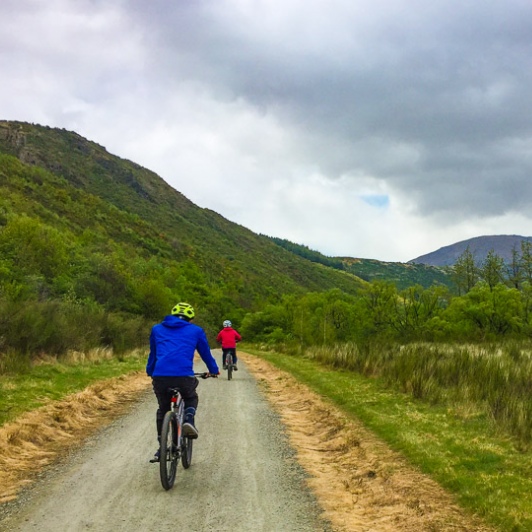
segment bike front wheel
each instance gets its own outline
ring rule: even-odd
[[[188,469],[190,467],[192,458],[193,442],[194,440],[188,437],[184,437],[182,443],[182,454],[181,459],[184,469]]]
[[[160,476],[162,485],[166,491],[173,487],[175,481],[179,455],[177,445],[177,425],[176,418],[173,412],[168,411],[163,420],[161,435],[160,456]]]

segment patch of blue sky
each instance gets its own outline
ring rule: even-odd
[[[364,202],[373,207],[377,207],[383,209],[388,207],[390,203],[389,195],[368,194],[370,195],[365,195],[359,196]]]

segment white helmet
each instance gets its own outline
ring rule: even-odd
[[[227,320],[226,319],[223,323],[223,327],[231,327],[232,325],[231,321]]]

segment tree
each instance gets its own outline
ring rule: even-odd
[[[522,276],[522,280],[528,282],[529,285],[532,286],[532,242],[525,240],[521,240],[521,259],[520,263]]]
[[[494,290],[495,286],[504,282],[504,273],[505,267],[504,260],[493,251],[495,250],[490,250],[483,262],[480,269],[480,275],[488,286],[490,290]]]
[[[395,302],[398,296],[396,287],[392,282],[378,281],[373,281],[360,291],[359,309],[358,315],[360,322],[361,333],[363,337],[369,337],[375,335],[386,335],[390,333],[392,329]]]
[[[508,282],[510,286],[520,290],[521,287],[522,279],[523,275],[522,271],[521,258],[518,251],[515,246],[512,249],[512,258],[510,263],[507,268],[508,276]]]
[[[401,292],[400,297],[395,300],[395,307],[396,313],[394,323],[397,330],[404,339],[415,338],[419,338],[423,336],[427,329],[428,322],[437,315],[442,307],[442,301],[447,292],[447,288],[435,286],[425,289],[420,285],[415,285]]]
[[[351,305],[347,302],[339,299],[332,301],[326,306],[324,320],[332,326],[332,330],[331,332],[334,336],[334,340],[338,342],[344,342],[349,340],[351,332],[353,328],[353,305]]]
[[[522,324],[521,318],[523,309],[521,297],[519,291],[513,288],[509,288],[503,284],[499,284],[491,289],[486,282],[480,282],[466,295],[453,301],[454,306],[459,309],[463,317],[472,323],[479,333],[481,338],[485,339],[520,331]]]
[[[453,278],[458,290],[459,295],[467,293],[475,286],[479,279],[479,271],[477,265],[476,267],[474,256],[468,245],[466,249],[457,260],[453,269]]]

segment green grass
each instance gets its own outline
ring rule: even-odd
[[[502,531],[532,531],[532,457],[530,452],[519,452],[510,436],[496,432],[490,420],[484,414],[428,404],[391,390],[381,381],[364,377],[346,370],[335,370],[301,357],[248,350],[288,372],[321,395],[330,399],[347,414],[360,420],[394,449],[402,453],[413,465],[418,467],[455,495],[459,503]]]
[[[0,375],[0,425],[13,420],[25,412],[37,408],[54,400],[59,400],[70,394],[81,391],[94,382],[112,378],[132,372],[145,369],[146,355],[143,351],[135,351],[127,355],[91,361],[68,363],[54,362],[32,366],[24,374]]]

